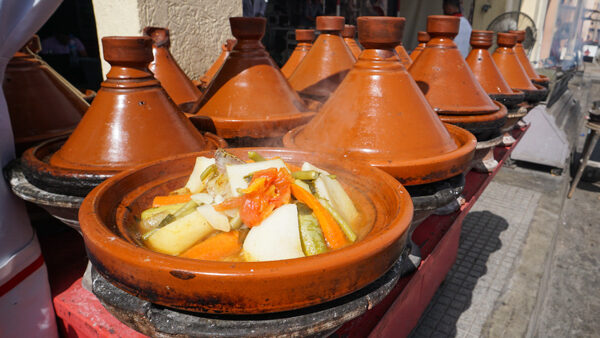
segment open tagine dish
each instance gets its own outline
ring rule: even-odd
[[[156,161],[116,175],[92,191],[81,207],[79,217],[89,257],[98,272],[115,285],[136,296],[157,304],[184,310],[208,313],[255,314],[292,310],[326,302],[353,292],[371,283],[384,274],[399,257],[405,244],[413,207],[407,191],[394,179],[378,169],[334,157],[299,151],[273,148],[244,149],[239,148],[187,154]]]

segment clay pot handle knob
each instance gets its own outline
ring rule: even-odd
[[[427,43],[430,39],[430,37],[428,33],[424,31],[420,31],[419,30],[417,39],[419,43]]]
[[[315,31],[312,29],[296,29],[295,32],[296,39],[298,42],[311,43],[312,43],[315,38]]]
[[[39,36],[36,34],[32,36],[32,37],[26,44],[24,47],[29,49],[32,52],[36,54],[40,52],[42,49],[41,42]]]
[[[140,66],[146,66],[153,60],[152,45],[152,39],[146,36],[134,37],[113,36],[102,38],[104,59],[112,65],[125,64],[140,64]]]
[[[344,28],[342,32],[342,37],[347,38],[354,38],[356,33],[356,27],[357,26],[345,24],[347,25],[344,25]]]
[[[336,31],[340,32],[344,30],[345,18],[340,16],[317,16],[316,21],[316,29],[320,31]]]
[[[358,32],[359,42],[363,45],[365,49],[392,49],[400,43],[402,39],[404,26],[406,18],[400,17],[368,16],[364,16],[357,19],[358,25]]]
[[[471,34],[470,41],[471,46],[474,48],[481,48],[486,49],[490,48],[493,42],[493,37],[494,33],[493,31],[477,30],[473,30]]]
[[[431,37],[445,37],[454,38],[458,34],[460,23],[460,17],[441,15],[432,15],[428,16],[427,25],[427,31]]]
[[[232,33],[234,37],[238,40],[261,40],[265,33],[266,23],[266,19],[261,17],[231,17],[229,19]]]
[[[170,34],[169,29],[161,27],[156,27],[148,26],[143,29],[143,34],[152,38],[153,42],[156,47],[163,47],[170,48]]]
[[[517,36],[517,43],[522,43],[525,39],[526,35],[526,31],[524,30],[509,30],[509,33],[516,34]]]
[[[517,36],[516,34],[508,33],[498,33],[497,36],[497,42],[498,46],[503,47],[508,47],[510,48],[514,47],[517,41]]]

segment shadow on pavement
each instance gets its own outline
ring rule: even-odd
[[[508,228],[508,222],[503,218],[488,211],[477,211],[468,214],[463,223],[456,262],[451,269],[422,316],[417,326],[411,333],[410,337],[451,336],[457,336],[459,330],[463,333],[479,334],[487,316],[491,311],[496,297],[491,297],[486,304],[472,304],[473,292],[487,292],[495,281],[498,273],[500,262],[488,262],[491,254],[503,246],[499,235]],[[487,271],[490,265],[494,271]]]

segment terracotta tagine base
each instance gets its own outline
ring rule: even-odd
[[[478,142],[488,140],[498,135],[500,129],[506,121],[508,111],[506,107],[498,102],[494,101],[498,108],[498,109],[495,113],[482,115],[456,115],[439,113],[439,117],[443,122],[452,124],[460,127],[472,133],[476,138]]]
[[[44,142],[25,151],[17,163],[8,169],[9,175],[15,178],[10,180],[11,187],[15,194],[24,200],[38,205],[47,210],[52,216],[79,231],[78,211],[83,199],[91,190],[102,182],[121,170],[109,170],[87,171],[74,170],[52,166],[49,162],[50,157],[62,147],[67,137],[59,137]],[[226,147],[227,143],[222,139],[210,133],[205,133],[204,136],[209,145],[208,149],[214,149]]]
[[[265,18],[230,18],[232,32],[238,41],[193,111],[196,116],[192,118],[196,126],[201,126],[202,130],[214,131],[219,136],[228,139],[242,138],[255,139],[259,142],[252,145],[259,145],[261,139],[281,138],[287,131],[309,121],[316,114],[308,110],[299,96],[291,87],[260,41],[265,32],[266,22]]]
[[[549,89],[550,80],[547,76],[539,74],[540,79],[532,79],[532,81],[533,83],[544,87],[547,89]]]
[[[334,173],[343,184],[366,221],[372,228],[361,240],[346,248],[320,255],[290,260],[266,262],[218,262],[187,259],[160,254],[141,247],[127,239],[132,235],[127,229],[135,216],[148,206],[155,195],[165,193],[184,184],[192,170],[197,156],[212,156],[213,152],[191,153],[153,162],[119,174],[94,189],[85,199],[80,210],[80,222],[90,260],[99,273],[114,285],[140,298],[165,306],[186,311],[222,314],[250,314],[271,313],[303,308],[334,300],[361,289],[379,279],[392,267],[402,253],[413,211],[409,194],[396,180],[374,168],[329,155],[274,148],[229,149],[235,155],[246,160],[248,151],[253,150],[268,158],[277,156],[290,163],[300,165],[306,161]]]
[[[509,110],[514,108],[524,101],[526,97],[525,93],[519,90],[513,90],[513,94],[489,94],[491,99],[500,103],[504,105]]]
[[[304,337],[326,337],[333,333],[343,324],[363,314],[381,301],[394,287],[402,274],[402,259],[399,259],[382,277],[360,290],[336,300],[306,308],[273,314],[236,316],[232,315],[216,315],[193,313],[176,310],[151,303],[136,297],[118,288],[109,282],[93,268],[92,270],[93,292],[107,310],[119,320],[131,328],[151,337],[214,336],[223,337],[266,337],[281,336]]]
[[[543,86],[538,84],[534,84],[535,90],[525,90],[521,89],[525,94],[525,101],[526,101],[532,104],[536,104],[542,101],[546,100],[547,96],[548,96],[549,92],[547,88]]]

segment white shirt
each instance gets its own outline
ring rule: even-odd
[[[470,23],[465,17],[461,16],[460,19],[460,24],[459,31],[458,35],[453,39],[464,59],[467,57],[470,49],[470,38],[472,29]]]

